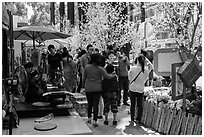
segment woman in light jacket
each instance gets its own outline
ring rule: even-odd
[[[144,89],[144,85],[147,79],[148,79],[149,73],[152,70],[153,66],[149,60],[144,56],[143,55],[139,55],[135,60],[135,65],[132,67],[131,68],[128,73],[128,78],[130,83],[129,87],[130,95],[131,104],[130,109],[131,119],[131,123],[135,122],[135,117],[134,119],[135,113],[135,107],[136,101],[137,99],[137,104],[138,112],[136,120],[136,123],[140,123],[141,121],[142,114],[143,110],[143,101]],[[135,78],[138,74],[138,76],[135,80]]]

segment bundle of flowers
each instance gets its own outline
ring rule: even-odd
[[[171,88],[167,87],[155,87],[157,88],[149,87],[145,87],[144,92],[145,100],[147,100],[149,102],[154,102],[155,105],[159,107],[164,104],[165,104],[169,107],[173,109],[174,108],[178,110],[182,109],[183,107],[183,99],[178,100],[174,101],[172,100],[170,95],[171,91]],[[202,96],[198,96],[197,99],[190,102],[187,98],[186,101],[186,108],[187,112],[194,114],[201,115],[202,115]]]
[[[151,87],[145,87],[144,91],[144,95],[146,99],[147,100],[156,103],[154,104],[159,104],[159,102],[163,102],[166,103],[171,99],[170,95],[169,97],[170,89],[169,87],[159,87],[155,88]]]

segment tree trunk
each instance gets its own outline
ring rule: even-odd
[[[50,2],[50,12],[51,20],[50,24],[53,25],[55,25],[55,2]]]
[[[65,12],[65,6],[64,2],[60,2],[59,13],[60,11],[60,31],[63,32],[64,28],[63,29],[63,24]]]
[[[145,22],[145,13],[144,2],[141,2],[141,6],[140,4],[141,8],[141,22]]]
[[[74,25],[74,2],[67,2],[67,19],[70,20],[70,24],[73,25]]]

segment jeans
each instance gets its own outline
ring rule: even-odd
[[[88,113],[88,118],[91,118],[92,116],[92,109],[93,111],[93,120],[97,121],[98,113],[98,109],[99,101],[101,94],[101,92],[86,92],[86,94],[88,105],[88,109],[87,107]]]
[[[138,111],[136,120],[141,121],[141,119],[143,111],[143,97],[144,93],[142,93],[134,92],[130,91],[130,98],[131,102],[130,109],[131,121],[134,121],[135,111],[136,99],[137,101],[137,105]]]
[[[128,91],[129,83],[128,76],[119,76],[119,84],[118,99],[118,104],[120,104],[121,100],[121,91],[123,88],[123,103],[127,103],[128,99]]]

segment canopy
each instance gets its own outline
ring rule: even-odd
[[[65,39],[71,36],[71,35],[56,31],[52,29],[47,28],[42,26],[24,26],[22,27],[14,28],[13,34],[14,40],[32,40],[33,42],[33,46],[35,49],[35,41],[41,41],[43,42],[50,39]]]

